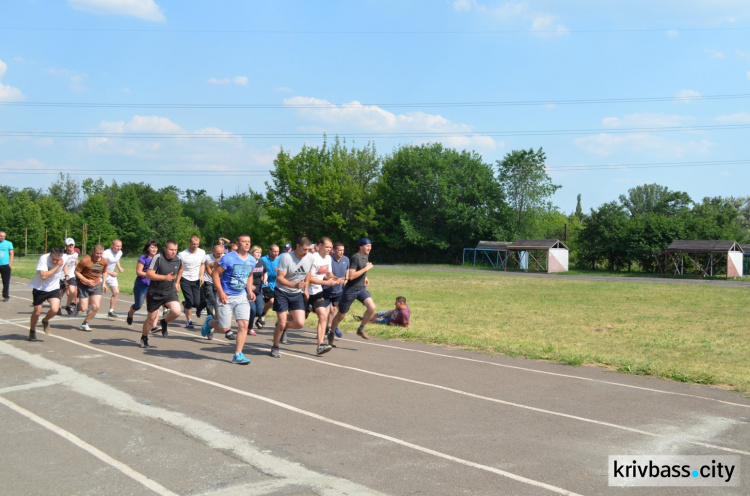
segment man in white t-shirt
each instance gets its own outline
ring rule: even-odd
[[[36,334],[36,325],[42,312],[42,307],[45,301],[49,301],[50,308],[42,322],[44,332],[49,335],[50,329],[49,321],[58,313],[60,302],[60,282],[64,275],[63,249],[54,247],[48,254],[43,255],[39,258],[34,277],[29,285],[32,289],[33,309],[30,319],[29,341],[37,341]]]
[[[343,283],[343,279],[336,278],[332,271],[332,262],[330,254],[333,248],[333,244],[330,238],[324,237],[317,243],[315,253],[311,254],[313,261],[311,269],[308,273],[306,281],[305,294],[308,295],[307,304],[318,315],[317,334],[317,355],[321,355],[331,350],[332,346],[328,343],[323,343],[325,335],[330,302],[324,289],[339,284]]]
[[[65,250],[62,256],[64,265],[63,270],[65,274],[61,282],[61,288],[67,295],[67,303],[65,309],[69,316],[77,309],[77,281],[75,275],[75,271],[79,255],[75,250],[75,242],[72,237],[65,240]]]
[[[122,242],[118,239],[113,240],[110,248],[104,251],[102,256],[107,263],[105,285],[111,289],[111,296],[108,314],[109,317],[117,318],[119,316],[114,312],[115,305],[119,296],[118,271],[121,273],[125,271],[120,264],[120,260],[123,254],[122,249]]]
[[[206,252],[200,248],[200,238],[196,235],[192,235],[189,241],[189,247],[178,254],[178,256],[181,260],[184,267],[180,284],[184,299],[183,303],[186,320],[186,329],[193,329],[194,325],[192,321],[192,308],[199,308],[201,299],[200,286],[204,276]]]

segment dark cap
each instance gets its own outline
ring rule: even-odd
[[[369,238],[363,237],[364,238],[360,238],[358,245],[361,246],[371,244],[371,242]]]
[[[292,245],[288,243],[284,245],[284,249],[287,250],[288,250],[292,249]]]

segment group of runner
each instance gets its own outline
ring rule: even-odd
[[[132,326],[135,313],[146,303],[147,315],[143,322],[140,346],[147,349],[150,333],[160,332],[166,338],[170,323],[179,317],[183,306],[188,330],[194,328],[192,317],[194,308],[198,318],[204,310],[208,315],[201,327],[201,335],[211,340],[217,331],[236,341],[232,363],[246,364],[251,361],[242,354],[247,334],[256,335],[252,327],[263,328],[267,311],[273,310],[277,317],[270,356],[279,358],[281,344],[288,344],[287,330],[302,328],[310,312],[317,316],[316,355],[323,355],[335,348],[335,339],[342,336],[338,327],[356,300],[366,307],[356,334],[369,340],[365,327],[370,322],[391,323],[408,326],[408,307],[399,311],[399,300],[394,311],[378,312],[368,289],[367,273],[374,267],[369,258],[372,245],[368,238],[360,238],[358,252],[347,258],[344,245],[323,236],[314,246],[307,237],[299,237],[293,250],[288,243],[281,254],[278,245],[271,245],[268,255],[263,256],[260,246],[251,246],[250,236],[242,233],[233,244],[222,237],[209,254],[200,248],[200,238],[191,236],[189,247],[179,253],[175,240],[168,240],[160,252],[157,240],[148,240],[137,262],[133,304],[126,315],[126,323]],[[121,272],[122,242],[115,239],[107,250],[100,244],[95,245],[90,254],[79,257],[73,239],[67,238],[65,249],[55,248],[39,258],[36,274],[31,282],[34,309],[30,321],[29,341],[36,341],[36,325],[46,301],[50,307],[42,322],[44,333],[50,333],[50,320],[61,312],[60,299],[67,294],[66,313],[84,312],[81,330],[91,332],[90,323],[98,311],[103,293],[109,288],[112,293],[108,316],[118,317],[114,309],[119,293],[118,276]],[[179,293],[181,289],[184,300],[180,306]],[[236,331],[232,330],[232,315],[236,323]]]

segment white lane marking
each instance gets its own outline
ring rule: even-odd
[[[278,480],[264,481],[228,487],[202,494],[201,496],[245,496],[249,494],[258,496],[272,493],[277,494],[286,488],[290,488],[296,485],[303,485],[298,482],[291,480],[282,479]]]
[[[62,377],[57,374],[55,375],[29,383],[21,385],[7,387],[0,389],[0,395],[13,392],[22,391],[38,388],[51,386],[60,384],[63,380]]]
[[[380,347],[398,350],[404,352],[419,353],[444,358],[459,360],[493,366],[534,373],[584,381],[651,392],[661,394],[686,397],[746,408],[750,408],[750,404],[745,404],[727,401],[693,394],[674,392],[639,386],[572,375],[545,371],[530,368],[498,363],[466,357],[460,357],[443,353],[439,353],[422,350],[418,350],[368,341],[338,338],[343,341],[358,342],[364,345]],[[11,298],[17,298],[31,301],[33,300],[15,296],[11,296]],[[133,301],[120,299],[121,302],[133,303]],[[316,332],[303,330],[301,332],[312,334]]]
[[[248,397],[327,423],[356,432],[384,440],[430,455],[466,466],[498,475],[523,483],[548,490],[558,494],[570,496],[581,496],[574,492],[539,481],[525,477],[493,467],[463,459],[387,435],[328,418],[318,414],[266,397],[198,377],[189,375],[178,371],[133,358],[111,352],[78,342],[74,340],[53,334],[51,337],[79,346],[168,373],[173,375],[205,384]],[[4,343],[0,342],[0,348]]]
[[[88,452],[103,462],[111,466],[144,486],[154,492],[163,496],[179,496],[151,479],[138,472],[121,462],[113,458],[69,432],[25,409],[1,396],[0,397],[0,403],[67,440],[78,447]]]

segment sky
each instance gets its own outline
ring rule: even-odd
[[[615,199],[637,185],[655,183],[687,193],[696,201],[708,196],[750,196],[750,5],[747,0],[675,0],[612,2],[585,0],[509,2],[488,0],[224,1],[169,0],[16,0],[0,4],[0,184],[45,189],[63,173],[80,180],[100,176],[107,182],[145,182],[157,189],[166,186],[205,191],[213,196],[265,190],[279,149],[292,153],[338,136],[355,148],[372,142],[383,157],[402,145],[439,142],[448,147],[474,151],[492,165],[513,150],[543,147],[552,181],[561,186],[551,201],[565,213],[574,212],[578,193],[585,211]]]

